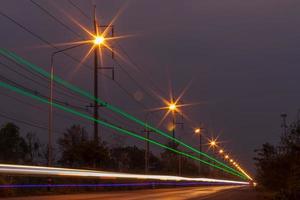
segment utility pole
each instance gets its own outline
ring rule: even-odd
[[[298,109],[297,116],[297,129],[299,129],[300,127],[300,109]]]
[[[176,137],[176,125],[181,125],[183,128],[183,122],[177,122],[176,119],[176,110],[174,110],[172,114],[172,126],[173,124],[172,131],[172,136],[174,140]],[[182,172],[182,156],[180,155],[178,155],[178,175],[181,176]],[[173,141],[174,147],[175,148],[176,143],[177,142]],[[179,149],[179,146],[178,147]]]
[[[95,96],[94,105],[94,117],[97,121],[99,117],[98,108],[98,101],[97,103],[98,95],[98,60],[99,48],[97,47],[95,48],[94,49],[94,98]],[[98,128],[98,122],[96,121],[94,121],[94,140],[97,145],[99,141]],[[95,35],[98,36],[98,26],[96,16],[96,5],[94,5],[94,18],[93,20]]]
[[[151,132],[148,127],[143,131],[146,132],[147,141],[146,142],[145,158],[145,174],[148,174],[149,172],[149,163],[150,147],[149,141],[150,137],[150,134]]]
[[[109,70],[111,70],[112,74],[112,80],[114,80],[115,74],[113,65],[112,67],[99,66],[99,57],[98,57],[100,52],[101,44],[100,44],[94,48],[94,95],[95,99],[93,103],[95,104],[86,107],[94,107],[94,117],[97,121],[99,118],[99,108],[103,105],[99,105],[97,101],[98,97],[98,69]],[[96,12],[96,5],[94,5],[94,15],[93,22],[94,26],[95,36],[102,36],[102,31],[100,34],[99,29],[100,28],[109,28],[111,31],[111,35],[112,39],[114,36],[114,25],[110,24],[111,25],[102,25],[100,26],[97,21]],[[99,135],[99,125],[95,120],[94,123],[94,140],[97,144],[101,138]],[[114,54],[113,47],[111,47],[111,52],[113,61],[115,59]]]
[[[145,152],[145,174],[148,174],[149,170],[149,157],[150,149],[149,151],[150,146],[149,141],[150,137],[150,133],[153,132],[149,129],[148,125],[150,121],[149,119],[149,115],[153,112],[148,112],[145,117],[145,122],[146,120],[147,125],[144,130],[143,132],[146,133],[146,139],[147,137]]]
[[[202,152],[202,133],[200,133],[199,136],[199,151]],[[202,165],[200,161],[199,164],[199,170],[198,168],[199,172],[199,174],[200,176],[203,170],[202,169]],[[202,157],[200,154],[199,156],[200,160]]]
[[[287,133],[287,127],[288,129],[286,118],[287,118],[287,114],[284,113],[280,115],[282,119],[282,123],[281,126],[283,130],[283,135],[284,137]]]

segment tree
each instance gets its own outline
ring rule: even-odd
[[[165,150],[162,154],[161,152],[162,166],[163,166],[162,170],[165,172],[173,174],[178,172],[178,155],[175,153],[168,150]],[[167,146],[171,148],[176,149],[178,148],[178,144],[177,144],[173,142],[169,142],[168,144],[167,142]]]
[[[125,147],[116,147],[112,149],[111,150],[111,156],[115,165],[119,171],[126,172],[140,172],[144,171],[145,165],[145,158],[144,160],[145,154],[145,150],[139,148],[135,146],[127,146]]]
[[[24,163],[26,159],[26,157],[28,153],[28,147],[25,140],[20,136],[19,129],[15,124],[11,123],[5,123],[0,130],[0,161],[3,163]]]
[[[293,123],[288,129],[287,134],[283,135],[280,142],[277,146],[272,145],[268,143],[263,144],[261,148],[255,151],[257,153],[257,157],[254,158],[256,162],[257,174],[257,180],[260,185],[267,189],[278,192],[277,199],[284,199],[295,200],[300,198],[300,128],[299,123]]]
[[[59,161],[62,165],[73,167],[80,167],[97,168],[101,167],[103,169],[110,167],[110,158],[109,151],[104,142],[96,142],[89,138],[88,134],[84,128],[79,125],[74,125],[67,129],[61,138],[59,138],[58,143],[61,154]]]
[[[26,159],[28,163],[32,164],[36,164],[38,163],[38,159],[42,156],[41,151],[41,144],[38,138],[35,133],[30,132],[28,133],[27,133],[25,137],[25,141],[27,145],[28,152],[27,159]]]
[[[257,181],[266,188],[269,189],[275,190],[279,189],[285,185],[285,178],[280,176],[285,176],[285,172],[283,164],[283,160],[279,155],[278,151],[276,147],[268,143],[264,143],[266,144],[263,144],[261,149],[255,150],[256,154],[257,152],[257,157],[253,158],[256,162],[257,174]],[[280,173],[277,172],[282,172]]]

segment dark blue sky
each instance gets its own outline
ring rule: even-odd
[[[143,68],[144,74],[121,61],[128,72],[149,92],[153,90],[166,97],[168,96],[168,80],[171,80],[174,92],[178,95],[185,86],[192,80],[192,84],[183,97],[185,103],[201,102],[201,104],[184,109],[185,113],[196,122],[202,122],[211,130],[207,135],[215,134],[220,136],[220,140],[225,141],[224,146],[245,166],[253,172],[253,150],[266,141],[277,142],[280,135],[280,113],[286,112],[290,120],[294,120],[299,106],[299,70],[300,59],[298,52],[300,44],[300,2],[296,0],[254,0],[250,1],[232,0],[189,0],[185,1],[173,0],[133,0],[129,2],[113,0],[93,1],[97,6],[97,12],[101,22],[108,23],[121,7],[125,8],[115,24],[117,35],[134,34],[134,36],[118,41],[135,62]],[[47,15],[28,0],[5,0],[0,2],[2,11],[52,43],[59,43],[79,40],[76,36]],[[53,50],[3,17],[0,17],[1,29],[1,47],[7,48],[48,70],[50,61],[50,54]],[[101,97],[110,102],[143,119],[146,111],[134,102],[113,81],[101,78]],[[91,28],[91,23],[66,0],[56,1],[41,0],[37,2],[65,23],[83,35],[85,34],[60,11],[66,12],[85,26]],[[57,74],[86,89],[92,91],[92,73],[83,67],[74,73],[75,63],[61,55],[57,59]],[[47,125],[47,116],[45,112],[33,110],[21,103],[14,102],[5,96],[1,96],[1,110],[9,115]],[[143,94],[141,102],[150,108],[161,106],[161,102],[158,98],[149,96],[130,79],[120,68],[116,66],[116,79],[132,94]],[[16,76],[1,66],[1,73],[46,94],[47,90]],[[195,138],[192,134],[190,124],[186,123],[185,129],[178,132],[182,139],[193,145],[197,145]],[[87,14],[92,14],[92,1],[73,0]],[[60,132],[73,122],[56,118],[55,128]],[[68,53],[81,57],[86,49],[72,51]],[[149,76],[164,93],[159,92],[149,80]],[[106,132],[105,140],[112,141],[111,133]],[[41,137],[46,139],[46,132],[41,132]],[[74,101],[64,97],[58,97],[66,101]],[[25,101],[29,102],[32,100],[17,96]],[[108,56],[105,64],[111,65]],[[89,123],[85,122],[85,126],[90,130]],[[130,138],[125,138],[129,143],[133,143]],[[92,63],[92,59],[88,59],[87,64]],[[76,104],[85,105],[74,100]],[[1,62],[8,62],[1,58]],[[6,94],[10,92],[0,91]],[[40,105],[46,109],[46,105]]]

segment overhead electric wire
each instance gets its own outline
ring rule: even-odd
[[[116,116],[112,115],[104,110],[102,112],[110,118],[115,120],[115,121],[120,123],[120,119],[122,119],[121,121],[122,124],[126,124],[128,127],[128,123],[127,120],[125,123],[125,120],[119,116],[118,115]],[[48,112],[48,110],[44,109],[42,109],[34,105],[23,101],[11,96],[5,95],[6,96],[12,98],[17,101],[21,103],[24,103],[31,106],[36,108],[40,110],[42,110]],[[0,80],[1,78],[5,80],[5,81],[9,81],[14,84],[20,86],[18,87],[22,87],[27,90],[29,91],[31,90],[17,83],[16,82],[9,79],[0,75]],[[83,109],[85,108],[75,106],[71,104],[71,105],[67,103],[60,101],[54,98],[54,101],[66,105],[66,104],[70,107],[71,107],[87,111],[87,110]],[[72,120],[67,117],[58,113],[57,112],[56,116],[62,115],[59,117],[62,117],[69,120]],[[30,78],[25,76],[26,78],[31,80],[40,85],[40,83]],[[18,74],[21,74],[17,71],[15,70],[11,70],[14,72]],[[10,66],[6,65],[5,64],[0,62],[0,64],[4,65],[4,66],[8,67]],[[100,117],[100,119],[103,119],[107,121],[108,120],[104,118],[106,117]],[[41,95],[39,96],[46,97],[42,95]],[[130,126],[132,126],[132,124],[129,125]],[[37,92],[35,91],[34,91],[35,93]],[[116,118],[118,117],[119,119]],[[3,93],[2,95],[4,95]]]
[[[5,64],[0,61],[0,65],[4,66],[5,67],[11,71],[17,74],[23,78],[24,78],[33,82],[34,83],[35,83],[44,88],[48,89],[50,87],[47,85],[43,84],[40,82],[36,81],[36,80],[29,77],[21,73],[8,65]],[[80,98],[76,97],[74,96],[76,95],[71,95],[73,94],[69,92],[71,91],[67,92],[69,93],[61,91],[57,88],[55,86],[54,90],[58,93],[62,95],[68,96],[68,97],[72,98],[73,101],[74,99],[80,101],[84,103],[87,103],[87,100],[84,100]],[[33,74],[32,72],[25,68],[22,69],[24,69]],[[38,75],[37,73],[36,75]],[[45,78],[44,76],[43,78]]]
[[[24,120],[22,120],[8,116],[3,114],[5,112],[1,111],[0,112],[0,117],[15,121],[22,124],[33,127],[42,129],[46,131],[48,131],[48,127],[42,126],[43,125],[38,125],[36,122],[34,123]],[[46,109],[41,108],[35,105],[22,100],[16,97],[11,96],[7,94],[1,93],[0,94],[0,95],[5,96],[9,98],[13,99],[13,100],[31,107],[37,110],[42,111],[48,112],[48,110]],[[66,120],[70,120],[70,121],[74,122],[75,118],[72,119],[72,115],[71,117],[60,113],[56,113],[56,111],[54,111],[55,115],[56,116]],[[91,125],[89,124],[88,124],[84,121],[80,121],[80,124],[84,123],[87,126]],[[54,133],[61,134],[62,132],[56,130]],[[103,118],[99,118],[102,119],[105,121],[109,121]],[[102,128],[110,130],[109,129],[105,127]]]
[[[35,80],[27,76],[26,76],[13,68],[12,68],[8,65],[5,64],[0,61],[0,65],[2,65],[10,70],[26,79],[30,80],[35,83],[46,88],[48,88],[48,86],[46,86]],[[113,119],[118,122],[123,121],[120,123],[124,124],[126,124],[128,125],[127,121],[123,120],[125,119],[117,115],[117,116],[112,115],[104,110],[101,111],[105,114],[105,115],[110,116],[111,119]],[[72,96],[69,94],[65,92],[57,91],[57,92],[70,97],[73,99],[76,98],[72,94]],[[34,73],[26,68],[21,68],[27,71],[32,73],[33,75],[40,76],[40,74],[38,74]],[[83,102],[82,100],[77,97],[76,99]],[[47,81],[49,80],[42,76],[41,76],[42,78],[47,80]],[[17,63],[15,63],[19,66],[22,66]],[[56,101],[57,102],[58,102],[57,98]],[[129,125],[132,126],[132,124]],[[68,91],[70,92],[69,89]],[[119,119],[116,118],[118,117]],[[60,86],[59,84],[58,86]],[[84,102],[86,102],[85,100]]]
[[[242,174],[229,170],[218,165],[214,164],[211,163],[201,159],[199,157],[191,155],[187,153],[177,150],[165,145],[153,140],[148,139],[140,135],[110,123],[100,120],[94,118],[90,116],[72,109],[53,102],[52,105],[57,108],[67,112],[69,112],[73,114],[89,120],[94,121],[113,130],[118,131],[118,132],[132,136],[140,140],[144,140],[161,147],[169,150],[173,152],[184,156],[198,161],[204,163],[213,167],[221,170],[244,179],[246,179],[246,177]],[[2,87],[23,95],[29,97],[30,97],[41,102],[49,104],[49,100],[38,96],[33,93],[25,91],[25,90],[8,84],[4,82],[0,82],[0,86]]]
[[[156,82],[152,79],[151,78],[148,73],[144,71],[144,67],[142,67],[133,60],[133,59],[125,50],[116,40],[114,43],[117,44],[118,47],[121,51],[127,58],[132,64],[132,65],[136,67],[137,70],[138,68],[138,72],[139,70],[141,74],[145,74],[144,78],[145,77],[152,83],[150,84],[156,88],[154,89],[158,91],[162,94],[166,93],[162,91],[161,88],[159,88],[156,84]]]
[[[2,95],[12,99],[20,103],[25,104],[34,108],[38,110],[48,112],[48,110],[46,109],[41,108],[35,105],[24,101],[6,94],[0,93],[0,95]],[[13,81],[5,78],[4,80],[7,81],[9,81],[14,84],[18,86],[19,87],[23,87],[23,89],[27,91],[31,91],[32,92],[34,90],[31,90],[25,87],[20,85]],[[61,117],[61,118],[69,120],[73,120],[71,118],[65,115],[58,113],[56,113],[55,116]],[[109,120],[102,117],[98,118],[107,122],[109,121]],[[21,123],[23,121],[21,120],[16,119],[16,121]],[[44,127],[42,127],[43,129],[48,130],[48,128]],[[111,118],[116,120],[117,122],[116,118],[111,116]],[[3,79],[3,76],[0,75],[0,79]],[[59,134],[61,132],[55,131],[54,132]],[[41,95],[39,95],[40,97],[44,98],[46,98]],[[54,100],[57,104],[58,101],[54,99]],[[29,121],[27,124],[28,125],[30,125]],[[10,118],[12,120],[16,118]],[[61,103],[60,105],[65,105]],[[85,124],[88,125],[90,124]],[[120,127],[122,127],[121,125]],[[105,126],[104,128],[106,128]],[[55,114],[55,111],[54,112]]]
[[[30,122],[25,120],[21,120],[7,115],[3,114],[3,111],[0,112],[0,117],[16,122],[29,126],[41,129],[47,131],[48,131],[48,128],[44,126],[40,125],[39,124]],[[58,131],[54,131],[54,133],[59,133]]]
[[[62,21],[60,20],[55,16],[52,14],[46,9],[38,3],[33,0],[30,0],[30,1],[48,15],[58,23],[74,34],[81,38],[83,38],[83,36],[79,34],[71,28],[64,23],[60,22]]]
[[[69,90],[63,86],[61,85],[56,85],[56,86],[54,89],[56,92],[67,95],[71,97],[72,95],[72,99],[76,99],[77,100],[85,103],[89,103],[89,101],[84,98],[83,98],[79,96],[74,92]],[[40,80],[48,82],[50,81],[49,78],[47,78],[41,75],[40,74],[26,68],[25,68],[14,60],[10,59],[8,60],[12,62],[21,69],[29,73],[34,76],[39,78]],[[24,75],[22,73],[18,72],[13,68],[8,65],[9,64],[5,64],[1,62],[3,66],[4,64],[6,68],[10,68],[10,70],[15,72],[20,75]],[[37,81],[30,78],[27,78],[36,83]],[[47,87],[48,89],[49,85],[48,85],[44,87]],[[25,75],[24,76],[25,78]]]
[[[68,2],[74,7],[85,17],[89,20],[91,20],[91,17],[86,14],[82,9],[71,0],[66,1]]]
[[[8,78],[1,75],[0,74],[0,79],[1,79],[12,84],[21,88],[29,92],[31,92],[43,98],[48,98],[47,96],[43,95],[39,92],[37,90],[33,90],[26,87],[10,79],[8,79]],[[54,98],[53,101],[57,103],[62,104],[69,107],[80,110],[86,111],[88,110],[84,107],[82,107],[75,105],[71,104],[67,102],[62,101]]]
[[[31,107],[37,110],[41,111],[48,112],[48,110],[31,103],[24,101],[18,98],[7,94],[1,93],[0,94],[0,95],[4,96],[13,100],[17,102]],[[55,116],[59,117],[63,119],[70,120],[74,121],[75,119],[75,118],[73,119],[70,117],[66,115],[59,113],[57,113],[54,109]],[[91,125],[89,124],[84,124],[87,125]]]
[[[8,65],[5,64],[0,61],[0,65],[2,65],[8,69],[24,78],[25,78],[39,85],[40,86],[44,86],[42,87],[48,88],[48,86],[46,86],[35,80],[27,76],[26,76]],[[105,115],[110,116],[111,119],[113,119],[118,122],[124,124],[125,124],[128,126],[127,120],[126,122],[124,119],[119,116],[118,115],[116,116],[110,114],[104,110],[101,111],[105,114]],[[44,80],[49,81],[45,77],[31,71],[26,68],[23,68],[22,65],[19,64],[15,62],[15,64],[28,72],[29,72],[33,75],[38,76]],[[70,97],[73,99],[75,98],[75,95],[71,95],[65,92],[57,91],[57,92]],[[84,101],[77,97],[76,99],[83,102]],[[131,126],[132,126],[132,124],[128,125]],[[68,89],[67,92],[68,90],[70,94],[70,92]],[[55,114],[58,115],[60,114]],[[118,117],[119,119],[116,118]],[[121,120],[122,122],[119,121]],[[58,86],[60,86],[59,84]],[[84,102],[86,102],[85,100]],[[32,104],[31,106],[33,106]],[[44,111],[46,111],[45,109]],[[57,103],[57,100],[56,101]]]

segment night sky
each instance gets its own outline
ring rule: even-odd
[[[85,0],[73,0],[87,15],[92,16],[92,5],[97,4],[97,14],[101,24],[107,24],[121,8],[122,12],[114,24],[116,35],[131,35],[133,36],[118,40],[118,44],[129,54],[131,58],[142,70],[129,63],[127,58],[116,48],[126,59],[119,61],[126,72],[116,65],[116,81],[126,89],[127,94],[114,81],[101,77],[100,84],[101,98],[144,120],[147,109],[141,106],[130,97],[127,92],[148,108],[164,106],[162,102],[154,93],[168,99],[170,81],[176,97],[190,83],[189,87],[181,100],[185,103],[195,103],[195,105],[183,109],[184,113],[196,123],[202,123],[207,127],[206,136],[219,136],[223,146],[245,167],[253,172],[253,150],[265,142],[277,143],[281,132],[281,113],[287,113],[290,121],[295,119],[299,107],[300,59],[298,52],[300,44],[300,2],[296,0],[254,0],[250,1],[232,0],[134,0],[130,1],[104,0],[93,1]],[[45,39],[54,44],[81,40],[77,36],[45,13],[29,0],[2,0],[0,10]],[[50,68],[50,54],[55,50],[0,15],[1,30],[0,34],[1,46],[12,51],[47,70]],[[1,88],[1,103],[0,112],[18,119],[24,119],[47,127],[47,106],[8,91]],[[43,7],[82,36],[89,37],[66,16],[69,15],[92,31],[92,22],[66,0],[35,0]],[[85,89],[92,92],[92,71],[82,66],[78,68],[78,64],[61,54],[55,60],[56,74]],[[1,74],[46,95],[48,89],[14,73],[1,65]],[[91,131],[92,126],[90,122],[74,117],[70,120],[55,117],[56,137],[75,121]],[[194,124],[186,119],[184,129],[178,129],[178,136],[189,144],[198,145],[192,130]],[[47,86],[47,80],[40,79],[19,68],[1,56],[1,61]],[[110,144],[116,143],[118,135],[105,129],[101,129],[102,137]],[[103,111],[104,117],[114,122],[141,132],[142,128],[119,119],[113,119]],[[84,107],[90,103],[78,100],[56,94],[58,99]],[[47,131],[23,125],[18,123],[24,132],[31,130],[39,134],[42,139],[46,139]],[[88,46],[67,52],[79,58],[87,52]],[[38,110],[19,102],[12,100],[11,96],[40,107],[45,110]],[[127,143],[141,145],[145,144],[128,137],[120,136]],[[107,51],[103,61],[106,66],[113,66]],[[91,66],[93,59],[88,57],[86,64]],[[0,122],[4,123],[8,120],[0,117]],[[152,117],[156,125],[158,117]],[[166,122],[160,127],[165,130]],[[106,76],[110,76],[109,71],[105,71]],[[135,82],[125,73],[128,72]],[[63,113],[57,110],[58,115]],[[161,149],[153,147],[157,151]],[[161,114],[157,114],[161,118]]]

